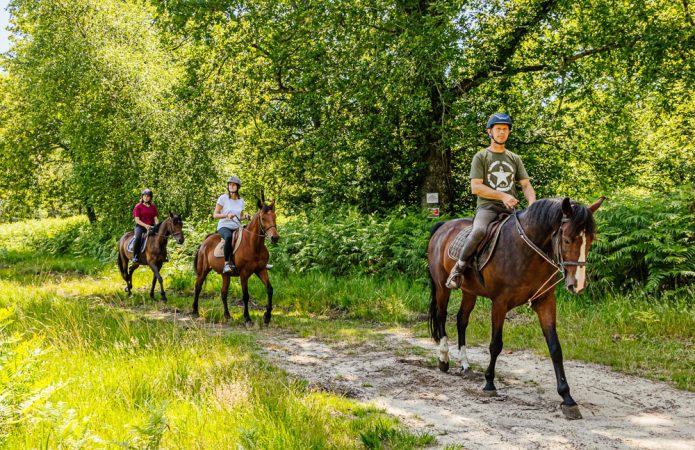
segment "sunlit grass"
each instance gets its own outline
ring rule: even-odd
[[[418,448],[435,442],[430,435],[412,435],[381,410],[325,392],[314,391],[258,357],[257,334],[241,326],[240,309],[234,309],[236,320],[230,326],[211,328],[206,324],[222,320],[218,278],[212,277],[205,290],[202,310],[206,318],[180,326],[172,321],[149,319],[148,312],[189,310],[193,295],[186,289],[175,291],[168,286],[170,301],[166,306],[149,298],[151,272],[141,268],[135,275],[136,292],[130,297],[123,292],[124,283],[113,264],[103,265],[96,260],[61,256],[49,256],[17,248],[0,256],[0,309],[0,354],[0,446],[7,448],[279,448]],[[241,296],[236,287],[229,297]],[[262,313],[253,311],[254,319]]]

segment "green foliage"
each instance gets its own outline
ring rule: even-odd
[[[622,194],[605,202],[597,216],[599,236],[590,253],[591,271],[594,284],[604,288],[621,289],[641,289],[650,294],[657,294],[666,291],[683,291],[691,296],[695,294],[694,286],[695,282],[695,191],[691,185],[666,193],[646,195]]]
[[[283,268],[291,272],[302,272],[317,270],[335,275],[355,274],[384,275],[407,274],[415,279],[424,279],[427,275],[426,255],[430,229],[434,222],[423,211],[400,209],[390,212],[384,216],[366,214],[354,207],[349,207],[341,210],[320,209],[312,210],[294,217],[282,226],[282,244],[277,250],[273,250],[273,258]]]

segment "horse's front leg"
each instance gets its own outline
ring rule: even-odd
[[[273,306],[272,305],[273,288],[269,280],[268,272],[265,267],[256,274],[266,287],[267,297],[267,301],[266,310],[264,314],[264,322],[267,326],[270,323]]]
[[[166,303],[166,297],[165,292],[163,286],[163,280],[160,273],[161,263],[155,263],[153,262],[148,264],[154,274],[152,286],[150,296],[154,301],[154,288],[157,280],[159,282],[161,291],[161,301]]]
[[[222,281],[221,297],[223,305],[224,311],[224,316],[227,320],[231,319],[231,315],[229,311],[228,304],[228,292],[230,284],[231,276],[227,274],[222,276]]]
[[[476,301],[476,295],[463,292],[461,305],[457,317],[457,328],[459,353],[461,364],[461,369],[464,373],[468,373],[471,370],[466,351],[466,332],[471,312],[474,308]]]
[[[248,307],[249,299],[248,283],[249,275],[243,272],[240,276],[240,282],[242,290],[242,299],[244,307],[244,311],[243,314],[246,324],[250,324],[251,320]]]
[[[486,384],[482,392],[488,396],[498,396],[494,382],[496,361],[503,347],[503,326],[507,311],[506,305],[501,301],[497,301],[493,299],[492,314],[492,333],[490,347],[490,362],[485,374]]]
[[[576,419],[581,419],[582,415],[576,403],[570,395],[570,389],[565,376],[562,351],[556,328],[556,299],[554,293],[536,301],[532,306],[538,316],[542,330],[548,346],[556,377],[558,394],[564,399],[561,405],[562,411],[566,418],[571,420]]]

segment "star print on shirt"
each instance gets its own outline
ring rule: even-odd
[[[491,188],[499,191],[506,192],[512,189],[514,178],[514,169],[512,165],[505,161],[495,161],[488,167],[488,182]]]

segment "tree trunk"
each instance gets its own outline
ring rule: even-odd
[[[87,216],[90,223],[91,224],[95,224],[97,220],[97,217],[94,209],[90,204],[86,203],[85,207]]]
[[[435,206],[427,204],[426,193],[437,193],[439,197],[439,202],[437,206],[445,210],[451,210],[451,203],[453,199],[451,176],[451,149],[443,144],[442,132],[445,111],[440,92],[437,86],[432,86],[430,94],[431,107],[430,114],[430,123],[425,134],[426,163],[427,167],[425,176],[420,189],[421,203],[422,207]]]

